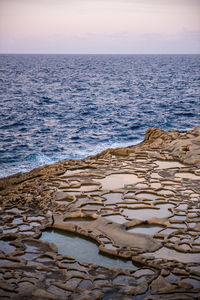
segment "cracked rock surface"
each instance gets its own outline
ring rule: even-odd
[[[5,299],[117,299],[171,299],[199,299],[200,295],[200,139],[200,126],[190,131],[165,131],[156,128],[147,130],[145,139],[140,145],[116,149],[108,149],[95,156],[91,156],[81,160],[70,160],[44,166],[24,174],[17,174],[0,179],[0,200],[1,204],[0,217],[0,298]],[[104,265],[103,253],[106,259],[112,262],[108,265]],[[60,242],[55,241],[56,234],[60,235]],[[81,256],[75,256],[78,249]],[[71,244],[72,251],[66,247]],[[73,246],[73,241],[80,243]],[[92,254],[93,248],[97,259]]]

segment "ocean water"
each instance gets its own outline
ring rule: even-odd
[[[200,124],[200,55],[0,55],[0,178],[18,172],[25,172],[41,165],[72,158],[82,158],[99,152],[109,147],[121,147],[135,144],[144,139],[146,128],[159,127],[165,130],[174,129],[191,129]]]

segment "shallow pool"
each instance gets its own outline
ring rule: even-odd
[[[87,263],[91,263],[97,265],[105,266],[113,268],[118,268],[134,270],[139,269],[129,260],[123,260],[113,256],[102,255],[99,251],[97,244],[93,242],[88,239],[80,237],[73,233],[55,229],[48,229],[41,234],[40,240],[47,241],[56,245],[58,249],[58,253],[61,254],[73,257],[75,259],[80,262]]]

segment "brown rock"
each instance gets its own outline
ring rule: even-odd
[[[169,293],[175,290],[176,288],[177,287],[168,282],[160,275],[159,277],[152,282],[151,287],[152,294],[161,293],[159,294],[164,293]]]

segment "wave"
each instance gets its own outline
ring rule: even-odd
[[[192,129],[199,124],[199,95],[198,90],[200,78],[199,79],[200,56],[179,56],[175,55],[163,56],[111,55],[97,56],[67,55],[63,56],[39,55],[0,55],[1,74],[0,87],[1,91],[0,98],[1,105],[0,116],[0,143],[1,147],[0,176],[11,174],[17,172],[24,172],[44,164],[49,164],[62,159],[81,158],[95,154],[107,148],[122,147],[136,143],[143,139],[146,128],[158,127],[165,130],[176,129]]]

